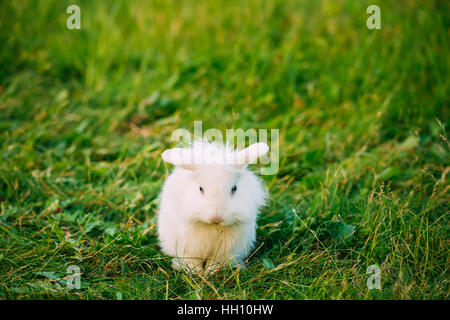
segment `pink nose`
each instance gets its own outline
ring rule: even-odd
[[[223,217],[219,216],[220,215],[216,215],[214,216],[213,216],[211,220],[212,220],[212,222],[217,224],[222,222],[224,221]]]

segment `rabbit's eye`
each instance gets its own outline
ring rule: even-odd
[[[199,189],[201,193],[204,193],[204,190],[200,185]]]
[[[231,190],[231,193],[234,194],[237,190],[237,186],[235,185],[234,185]]]

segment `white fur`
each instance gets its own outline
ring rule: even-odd
[[[246,165],[268,151],[268,145],[261,143],[255,144],[241,151],[237,151],[211,143],[197,142],[188,149],[175,148],[165,151],[162,156],[164,161],[177,165],[165,182],[160,197],[160,204],[158,216],[158,229],[160,244],[163,252],[173,257],[173,267],[177,269],[185,267],[189,271],[213,270],[228,263],[244,266],[244,259],[253,249],[256,236],[256,220],[260,207],[265,204],[266,192],[258,178],[251,172],[246,169]],[[213,223],[212,219],[224,219],[219,223]],[[232,193],[233,186],[238,188]],[[202,186],[203,192],[199,191]]]

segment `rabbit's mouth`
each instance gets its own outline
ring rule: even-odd
[[[228,221],[224,220],[220,221],[204,220],[197,220],[196,222],[206,226],[213,227],[231,227],[239,224],[239,222],[237,221]]]
[[[228,216],[228,218],[223,217],[217,217],[215,216],[206,218],[206,217],[197,216],[190,221],[195,224],[199,224],[212,227],[227,227],[236,226],[242,223],[240,220],[233,217]]]
[[[236,220],[226,221],[228,220],[223,220],[221,221],[212,221],[208,223],[207,224],[211,226],[222,227],[231,227],[236,226],[240,224],[240,221]]]

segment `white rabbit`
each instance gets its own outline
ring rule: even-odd
[[[160,205],[158,215],[158,230],[160,245],[163,252],[173,257],[173,269],[183,268],[189,272],[198,272],[204,270],[214,270],[230,262],[234,266],[245,267],[244,260],[253,248],[256,236],[256,220],[260,207],[264,205],[267,194],[259,179],[245,167],[248,163],[256,163],[257,158],[267,153],[270,147],[264,143],[256,143],[241,151],[235,150],[228,147],[206,142],[194,142],[189,149],[176,148],[167,150],[162,154],[163,160],[176,166],[165,182],[160,197]]]

